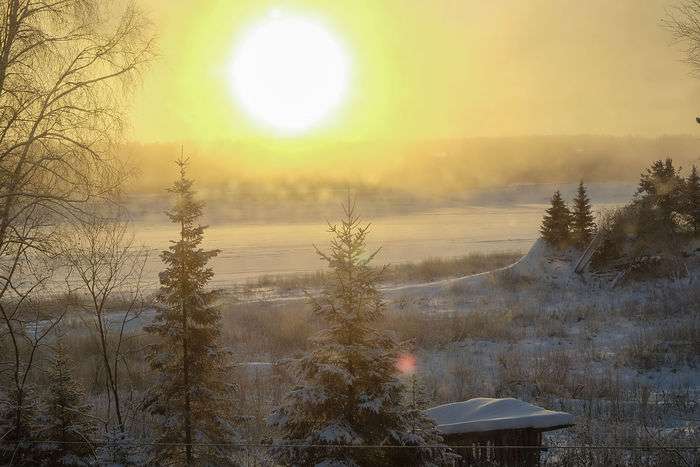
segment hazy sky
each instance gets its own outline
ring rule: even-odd
[[[381,0],[321,1],[141,0],[142,7],[150,13],[159,38],[160,58],[151,67],[133,101],[131,141],[206,141],[274,138],[254,125],[232,98],[227,71],[234,47],[246,27],[276,9],[317,18],[332,30],[350,52],[353,72],[349,96],[343,106],[323,125],[302,138],[323,140],[422,139],[449,137],[572,134],[654,135],[699,132],[693,118],[700,112],[700,80],[693,78],[677,47],[672,47],[670,34],[659,26],[671,1],[661,0],[478,0]]]

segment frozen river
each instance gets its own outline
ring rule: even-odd
[[[472,252],[509,251],[526,251],[536,238],[544,206],[524,206],[515,208],[490,208],[474,207],[462,209],[445,209],[413,214],[367,219],[373,225],[369,240],[370,248],[381,246],[382,250],[376,259],[377,263],[395,263],[420,260],[430,257],[447,257],[463,255]],[[328,243],[327,224],[319,223],[295,223],[212,225],[207,231],[205,246],[222,250],[212,263],[216,274],[215,282],[219,284],[238,282],[263,274],[272,274],[315,271],[323,267],[313,248],[314,243],[324,250]],[[137,225],[135,226],[137,242],[147,245],[151,251],[147,266],[147,277],[154,278],[161,267],[158,252],[168,246],[168,242],[178,231],[171,225]]]
[[[430,257],[453,257],[475,252],[509,251],[526,252],[537,237],[542,216],[547,206],[540,192],[550,192],[548,186],[542,190],[538,189],[537,202],[523,203],[486,203],[458,208],[431,209],[421,212],[364,219],[373,225],[369,240],[370,248],[383,247],[376,260],[377,263],[397,263],[423,260]],[[324,249],[328,243],[327,225],[321,219],[313,222],[295,222],[212,224],[206,234],[205,247],[220,249],[221,253],[212,263],[216,274],[214,283],[219,286],[242,282],[263,274],[277,274],[314,271],[324,267],[314,252],[314,244]],[[150,251],[146,274],[149,280],[155,282],[162,267],[158,254],[178,232],[174,226],[165,222],[161,224],[135,223],[136,241],[147,246]],[[629,187],[613,185],[593,188],[591,192],[596,211],[629,200]],[[572,191],[573,187],[566,186],[564,192]],[[595,191],[601,192],[596,200]]]

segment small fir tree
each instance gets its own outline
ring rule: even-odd
[[[595,228],[594,215],[593,217],[590,201],[587,195],[586,187],[581,180],[575,199],[574,197],[571,219],[571,239],[578,248],[584,248],[591,242]]]
[[[282,465],[323,465],[346,466],[395,465],[445,465],[451,462],[450,451],[432,446],[442,443],[433,426],[420,414],[407,410],[404,385],[397,377],[398,347],[391,336],[375,329],[384,309],[384,304],[376,285],[382,272],[369,266],[377,251],[368,254],[365,244],[370,225],[362,225],[352,202],[344,206],[345,217],[340,224],[329,227],[332,238],[329,253],[317,252],[333,272],[319,299],[312,299],[314,312],[328,325],[313,338],[313,349],[295,363],[300,380],[269,418],[270,425],[280,431],[282,437],[270,451],[275,460]],[[398,449],[347,448],[346,445],[397,445],[418,447]],[[404,463],[410,452],[410,462]],[[298,448],[287,445],[300,444]],[[323,445],[314,448],[307,445]]]
[[[84,390],[76,381],[72,374],[72,365],[67,356],[63,347],[60,343],[56,349],[47,371],[48,391],[44,403],[44,411],[41,422],[42,429],[41,438],[47,440],[39,445],[44,459],[52,465],[89,465],[94,459],[92,441],[95,431],[94,419],[91,413],[93,408],[87,402]]]
[[[0,465],[4,465],[5,462],[9,463],[11,459],[21,459],[27,464],[38,463],[40,459],[36,449],[37,433],[41,426],[37,416],[40,411],[39,401],[32,386],[25,385],[21,391],[11,387],[4,394],[0,393],[0,442]]]
[[[549,244],[558,248],[563,248],[570,245],[571,236],[570,232],[571,220],[571,213],[563,200],[559,191],[556,191],[551,200],[551,207],[547,210],[542,222],[540,231],[544,240]]]
[[[150,350],[147,359],[152,369],[159,373],[160,379],[150,393],[149,406],[151,413],[160,418],[157,441],[152,453],[153,463],[161,465],[225,465],[234,462],[232,449],[226,445],[238,441],[232,422],[233,409],[230,389],[226,383],[228,354],[216,344],[220,333],[220,311],[213,305],[218,292],[205,289],[214,274],[208,263],[219,251],[201,249],[204,229],[198,222],[202,214],[203,203],[195,200],[192,181],[186,177],[187,160],[181,159],[177,161],[181,176],[169,190],[175,197],[174,207],[166,214],[179,228],[179,239],[160,255],[167,268],[160,274],[161,288],[158,297],[158,309],[153,323],[145,328],[159,340]]]
[[[428,419],[423,412],[429,407],[429,399],[423,382],[415,368],[408,372],[405,395],[405,409],[406,417],[409,422],[407,439],[415,438],[413,443],[409,442],[405,444],[420,446],[421,444],[434,446],[442,445],[443,439],[432,420]],[[393,465],[435,465],[436,459],[435,450],[419,449],[402,449],[392,453],[392,459]],[[436,465],[452,465],[459,458],[451,452],[446,450],[437,458],[440,462]]]
[[[688,216],[694,232],[696,235],[700,235],[700,177],[698,174],[697,168],[694,164],[686,180],[685,187],[685,212]]]
[[[113,428],[105,433],[101,444],[96,453],[98,465],[112,467],[129,467],[146,465],[147,461],[145,453],[142,447],[128,432]]]

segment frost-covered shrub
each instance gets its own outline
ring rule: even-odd
[[[510,348],[497,354],[496,359],[497,366],[495,394],[499,397],[504,396],[511,396],[521,394],[524,387],[527,383],[528,379],[526,364],[523,359],[523,355],[514,348]]]
[[[644,329],[629,338],[623,347],[620,354],[623,364],[636,368],[647,370],[654,369],[664,365],[683,365],[696,366],[700,358],[700,327],[697,316],[691,316],[680,323],[676,322],[659,321],[656,326]]]
[[[690,366],[697,366],[700,361],[700,315],[691,316],[688,319],[681,322],[662,326],[655,331],[654,338],[665,343],[667,348],[667,357],[672,364],[684,364]]]
[[[533,284],[534,280],[533,278],[520,274],[511,269],[503,269],[505,270],[498,271],[490,276],[489,279],[493,287],[500,288],[507,292],[516,292],[525,288],[529,287]]]
[[[422,348],[440,348],[452,343],[459,342],[469,339],[481,339],[513,342],[519,335],[519,328],[514,324],[510,313],[501,311],[493,312],[474,311],[466,313],[427,313],[419,311],[400,310],[388,312],[384,320],[383,327],[395,332],[401,340],[410,340]],[[425,331],[430,328],[430,332]]]
[[[664,363],[666,355],[665,345],[654,337],[653,333],[647,330],[641,332],[636,335],[631,337],[624,346],[620,354],[622,360],[621,363],[636,368],[648,370],[657,368]]]
[[[546,351],[532,360],[530,371],[530,378],[535,388],[534,395],[554,395],[564,397],[569,397],[569,382],[572,369],[572,357],[568,352],[560,350]]]

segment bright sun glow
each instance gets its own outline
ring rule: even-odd
[[[254,120],[282,133],[297,134],[305,131],[318,124],[342,102],[347,90],[349,69],[348,58],[343,48],[326,28],[314,21],[303,17],[275,13],[251,28],[237,45],[230,70],[231,84],[235,98]]]

